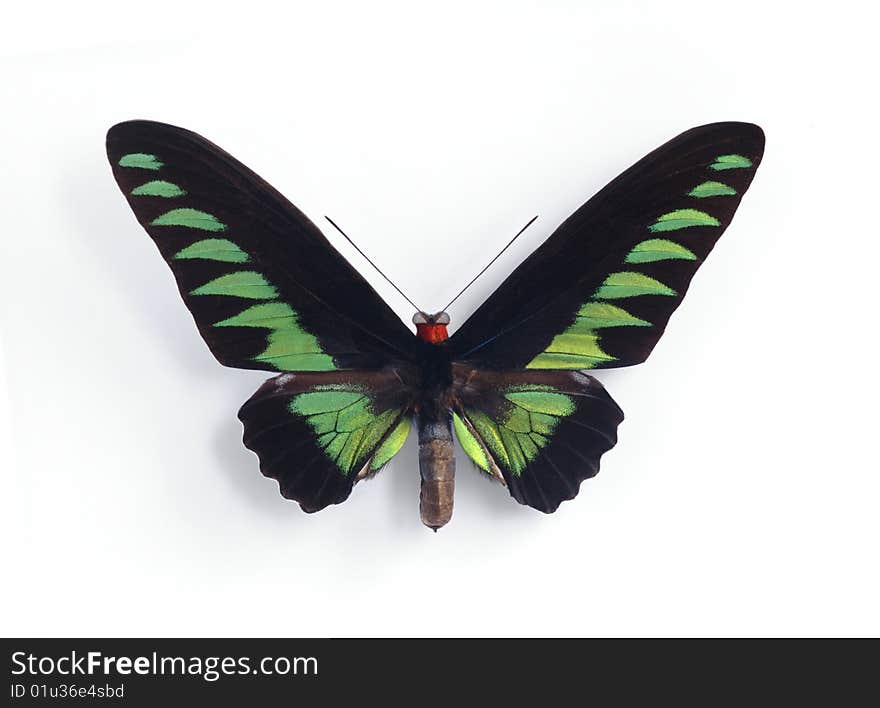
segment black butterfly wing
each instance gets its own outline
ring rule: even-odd
[[[172,270],[181,293],[211,351],[222,364],[236,367],[280,371],[323,371],[381,368],[395,359],[412,361],[415,337],[356,270],[333,247],[310,220],[267,183],[227,153],[195,133],[160,123],[136,120],[114,126],[107,135],[107,150],[114,176],[141,225],[147,230]]]
[[[692,277],[729,224],[762,159],[764,134],[755,124],[727,122],[702,126],[685,132],[640,160],[576,211],[531,256],[524,261],[446,343],[453,359],[471,362],[474,367],[506,371],[524,369],[588,369],[627,366],[644,361],[660,338],[673,311],[680,304]]]
[[[578,493],[580,482],[598,473],[600,456],[613,447],[623,414],[599,383],[581,370],[632,365],[644,361],[660,337],[673,311],[680,304],[692,277],[727,226],[752,179],[763,153],[764,137],[759,127],[741,123],[721,123],[693,129],[667,143],[630,168],[574,213],[495,292],[446,343],[455,364],[455,434],[477,467],[504,480],[515,500],[548,513]]]
[[[137,217],[171,268],[184,300],[215,357],[227,366],[290,372],[268,380],[240,410],[245,444],[259,455],[262,473],[278,480],[283,495],[298,501],[307,512],[345,501],[356,481],[377,471],[402,447],[409,428],[408,411],[415,393],[396,375],[395,364],[412,369],[418,340],[353,267],[332,246],[310,220],[258,176],[212,143],[189,131],[159,123],[136,121],[114,126],[107,135],[107,150],[116,180]]]
[[[390,367],[382,370],[363,372],[345,371],[326,373],[286,373],[268,380],[241,408],[239,416],[244,426],[244,444],[259,455],[262,474],[278,481],[282,495],[299,502],[304,511],[313,512],[346,500],[357,481],[375,473],[400,450],[410,429],[409,410],[412,392],[402,384],[396,371]]]
[[[516,500],[546,513],[554,512],[561,502],[576,497],[582,481],[598,473],[600,456],[616,444],[616,431],[624,414],[595,378],[578,371],[534,371],[512,372],[477,371],[459,364],[454,369],[454,388],[456,400],[453,422],[456,438],[477,467],[503,481]]]

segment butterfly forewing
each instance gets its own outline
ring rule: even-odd
[[[306,216],[254,173],[203,137],[176,127],[145,121],[135,121],[114,126],[107,135],[107,150],[115,178],[142,226],[151,236],[175,275],[181,293],[210,349],[221,363],[231,366],[279,371],[326,371],[383,367],[393,358],[412,360],[413,337],[409,330],[353,267],[339,254]]]
[[[394,361],[412,367],[415,337],[393,312],[301,212],[245,166],[202,137],[179,128],[142,120],[117,125],[108,132],[107,149],[115,178],[138,219],[172,269],[182,295],[212,353],[223,364],[236,367],[292,372],[270,380],[241,408],[245,444],[258,454],[263,473],[278,480],[283,494],[300,502],[305,511],[314,511],[345,500],[357,480],[378,470],[400,449],[409,427],[408,412],[414,393],[392,373]]]
[[[671,315],[684,296],[691,279],[729,224],[760,162],[765,141],[760,127],[743,123],[717,123],[687,131],[642,159],[582,206],[539,247],[452,336],[447,346],[454,358],[470,361],[476,367],[500,370],[533,369],[588,369],[627,366],[644,361],[662,334]]]
[[[729,223],[762,158],[764,139],[759,127],[741,123],[719,123],[690,130],[667,143],[630,168],[574,213],[495,292],[445,344],[456,364],[454,429],[464,449],[478,467],[504,479],[513,497],[523,503],[548,513],[576,495],[581,481],[598,473],[600,456],[614,445],[623,414],[601,385],[582,370],[632,365],[644,361],[662,334],[673,311],[680,303],[693,276]]]

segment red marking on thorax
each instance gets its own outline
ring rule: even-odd
[[[444,324],[416,324],[417,336],[424,341],[434,344],[436,344],[448,339],[447,326]]]

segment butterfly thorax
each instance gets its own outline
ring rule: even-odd
[[[448,339],[447,326],[450,320],[448,314],[442,311],[432,315],[419,311],[413,317],[413,322],[416,326],[417,332],[417,336],[423,341],[433,344],[438,344]]]
[[[431,417],[438,417],[441,411],[448,411],[452,404],[452,387],[453,383],[452,364],[448,350],[445,346],[427,343],[423,340],[417,340],[416,345],[417,351],[416,355],[418,363],[413,371],[418,372],[414,384],[416,392],[416,406],[417,412],[433,409],[438,412]]]

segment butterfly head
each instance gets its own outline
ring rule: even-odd
[[[417,336],[424,341],[434,344],[440,343],[448,338],[447,327],[450,321],[449,315],[444,311],[432,314],[430,314],[420,311],[414,314],[413,318],[413,322],[416,326],[417,332]]]

